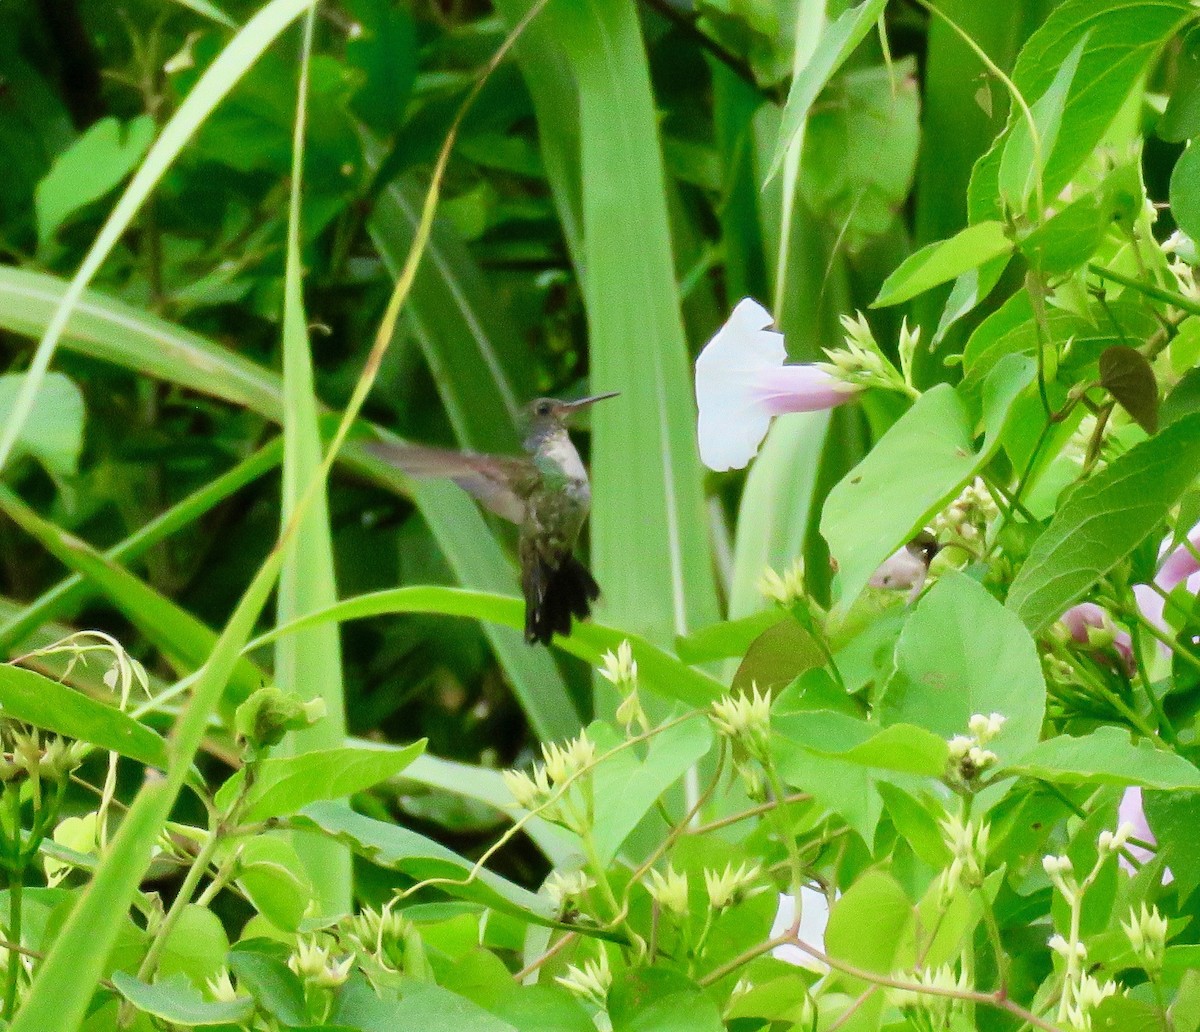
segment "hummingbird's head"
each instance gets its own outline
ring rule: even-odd
[[[536,449],[538,443],[548,437],[563,431],[574,414],[598,401],[617,396],[617,392],[610,392],[574,401],[566,402],[550,398],[539,398],[530,403],[525,410],[526,447],[532,450]]]

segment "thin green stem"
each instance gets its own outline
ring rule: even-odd
[[[23,870],[9,872],[9,918],[7,930],[7,936],[13,943],[20,944],[22,935],[22,910]],[[8,960],[3,1013],[6,1020],[10,1020],[15,1012],[21,967],[21,955],[18,951],[10,949],[8,953]]]
[[[1108,280],[1137,291],[1150,298],[1169,304],[1193,315],[1200,315],[1200,303],[1182,294],[1159,286],[1155,284],[1146,283],[1130,276],[1094,263],[1088,263],[1088,271],[1102,279]]]
[[[1144,618],[1140,618],[1131,628],[1131,643],[1140,680],[1157,722],[1160,734],[1173,746],[1179,747],[1178,735],[1154,691],[1144,658],[1141,642],[1141,625]]]

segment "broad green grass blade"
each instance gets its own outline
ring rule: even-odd
[[[439,613],[501,623],[513,628],[522,627],[524,619],[523,602],[520,598],[484,592],[434,586],[400,588],[368,594],[345,600],[323,612],[312,614],[260,636],[248,648],[256,649],[285,635],[327,622],[335,623],[392,613]],[[639,683],[649,691],[695,706],[705,706],[726,693],[725,685],[710,676],[688,666],[666,651],[640,637],[616,628],[595,623],[578,623],[569,637],[555,636],[555,646],[593,665],[598,665],[604,652],[615,650],[624,639],[629,641],[639,668]]]
[[[0,510],[62,562],[97,586],[180,671],[194,671],[204,664],[216,639],[215,633],[203,623],[119,565],[107,559],[86,543],[42,518],[9,489],[0,486]],[[266,678],[265,672],[247,659],[241,659],[231,674],[234,697],[241,700],[259,687]]]
[[[309,69],[316,7],[309,10],[303,24],[288,215],[282,330],[284,419],[283,428],[284,449],[280,522],[281,534],[295,515],[305,487],[320,472],[322,453],[308,327],[303,297],[301,239],[302,187]],[[278,642],[275,649],[275,681],[280,690],[303,699],[322,698],[327,716],[310,728],[290,734],[280,745],[281,756],[327,749],[342,743],[346,732],[344,690],[340,642],[337,627],[323,625]],[[276,603],[277,620],[280,624],[336,603],[337,593],[327,495],[323,483],[299,520],[295,534],[285,547]],[[301,835],[292,842],[310,878],[324,916],[351,912],[353,873],[350,850],[329,839]]]
[[[776,419],[748,476],[739,507],[734,552],[734,570],[729,605],[729,619],[741,618],[766,607],[756,585],[765,568],[780,570],[804,555],[805,542],[812,520],[818,472],[829,426],[828,413],[791,415]]]
[[[426,253],[426,258],[414,281],[407,314],[461,446],[473,449],[511,451],[519,444],[514,428],[521,408],[533,394],[534,374],[527,360],[521,369],[513,359],[524,350],[466,247],[449,226],[435,225]],[[367,224],[371,237],[391,275],[398,274],[411,243],[423,199],[411,180],[401,178],[381,191]]]
[[[579,95],[571,65],[555,34],[552,19],[543,16],[532,23],[515,46],[514,52],[535,108],[538,137],[543,163],[568,249],[577,270],[583,269],[583,237],[580,156]],[[493,5],[510,26],[533,7],[531,0],[497,0]]]
[[[590,386],[593,391],[619,390],[622,395],[595,409],[592,438],[594,502],[591,530],[593,568],[604,592],[601,609],[606,618],[663,645],[717,617],[716,585],[704,508],[688,353],[681,320],[670,242],[657,118],[636,10],[627,0],[588,0],[552,6],[546,12],[571,60],[579,86],[583,196],[585,293],[590,333]]]
[[[282,455],[282,442],[277,438],[161,514],[124,540],[103,553],[103,558],[112,563],[130,564],[154,546],[202,516],[231,495],[278,465]],[[45,623],[72,611],[95,593],[96,587],[78,573],[67,577],[0,625],[0,654],[9,654]]]
[[[88,355],[246,407],[276,422],[282,422],[284,406],[280,377],[198,335],[89,290],[68,324],[64,345]],[[517,581],[512,565],[472,502],[453,485],[431,482],[416,484],[353,441],[348,442],[340,459],[346,466],[387,490],[415,499],[459,581],[468,586],[499,592],[514,592]],[[565,691],[560,673],[548,655],[528,648],[518,633],[503,627],[484,628],[523,708],[538,734],[544,738],[570,736],[580,725],[573,706],[564,705]],[[29,336],[43,332],[67,286],[53,276],[0,267],[0,326]]]
[[[780,145],[767,179],[773,179],[776,171],[780,170],[780,231],[774,290],[774,312],[778,320],[789,287],[788,276],[792,264],[791,255],[792,235],[790,231],[795,214],[801,158],[803,152],[809,108],[831,73],[824,65],[814,59],[826,29],[826,0],[799,0],[796,9],[795,46],[793,56],[793,87],[782,116]]]
[[[166,125],[127,186],[70,283],[41,338],[9,421],[0,433],[0,470],[6,464],[24,421],[32,410],[34,399],[76,303],[158,182],[200,125],[281,32],[315,0],[270,0],[244,27],[209,66]]]

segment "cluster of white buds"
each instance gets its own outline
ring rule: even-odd
[[[1048,855],[1043,858],[1043,868],[1051,882],[1069,904],[1074,906],[1079,894],[1079,885],[1075,876],[1072,862],[1067,855]]]
[[[1168,922],[1153,905],[1149,907],[1143,901],[1140,912],[1131,909],[1128,922],[1121,922],[1121,926],[1125,933],[1136,956],[1148,974],[1155,975],[1161,971],[1164,959]]]
[[[941,889],[944,898],[952,897],[958,886],[976,887],[982,883],[986,866],[990,833],[990,826],[981,819],[964,821],[957,814],[949,814],[940,822],[944,843],[954,858],[942,876]]]
[[[537,810],[546,820],[557,821],[576,831],[582,831],[582,817],[571,805],[564,805],[562,797],[580,774],[590,769],[596,762],[597,755],[595,745],[583,730],[576,738],[561,746],[555,743],[546,743],[542,745],[543,764],[534,764],[532,774],[508,769],[501,774],[506,786],[518,805],[528,810]]]
[[[758,865],[742,863],[735,870],[729,862],[722,873],[712,869],[705,869],[703,876],[710,904],[714,910],[720,911],[743,900],[761,877],[761,870]]]
[[[752,683],[750,694],[727,695],[711,704],[710,720],[719,734],[744,747],[748,753],[761,761],[769,759],[769,742],[771,695],[769,690],[760,693],[756,683]]]
[[[635,723],[640,725],[644,731],[649,731],[649,723],[640,702],[638,690],[638,664],[633,657],[631,643],[626,639],[620,643],[615,653],[609,650],[603,654],[599,674],[612,684],[622,696],[622,701],[616,710],[616,718],[629,735]]]
[[[1072,945],[1063,935],[1055,933],[1048,941],[1046,946],[1065,959],[1069,959],[1073,956],[1079,962],[1085,961],[1087,957],[1087,947],[1082,941],[1077,941]]]
[[[989,524],[998,517],[999,511],[992,495],[981,478],[977,477],[961,491],[958,497],[944,510],[933,518],[931,529],[937,540],[945,545],[957,544],[971,553],[983,538]]]
[[[790,606],[799,599],[804,598],[806,593],[803,560],[798,558],[782,574],[769,567],[764,570],[757,582],[757,590],[763,597],[782,606]]]
[[[845,332],[843,349],[825,349],[827,363],[816,363],[818,368],[844,383],[861,388],[874,387],[916,396],[917,392],[913,389],[906,376],[899,372],[883,354],[863,314],[859,311],[854,317],[843,316],[840,321]],[[901,338],[901,363],[908,366],[911,376],[911,362],[920,333],[909,332],[905,323]]]
[[[1077,984],[1072,990],[1069,986],[1064,986],[1064,995],[1070,990],[1071,1000],[1062,1010],[1062,1020],[1076,1032],[1092,1032],[1092,1012],[1107,998],[1117,993],[1117,984],[1111,980],[1101,983],[1089,974],[1081,974]]]
[[[586,1000],[600,1008],[604,1008],[609,990],[612,984],[612,974],[606,953],[601,945],[596,961],[587,960],[581,966],[573,965],[568,966],[564,975],[555,977],[555,981],[573,994]]]
[[[575,906],[596,883],[583,869],[568,872],[552,871],[543,884],[543,890],[560,913]]]
[[[1120,823],[1115,832],[1107,830],[1102,831],[1098,838],[1098,850],[1101,858],[1111,855],[1118,854],[1124,849],[1136,829],[1128,820]]]
[[[349,976],[353,963],[353,955],[348,955],[340,960],[334,958],[330,947],[322,945],[315,936],[299,938],[294,951],[288,959],[288,966],[299,977],[319,988],[334,989],[345,983]]]
[[[976,714],[969,719],[969,735],[956,735],[948,741],[949,760],[951,767],[951,774],[954,779],[970,786],[985,770],[997,762],[997,755],[986,747],[1000,732],[1007,718],[997,712],[988,715]]]
[[[681,918],[687,915],[689,907],[689,885],[687,875],[676,872],[672,866],[668,866],[665,875],[654,869],[650,869],[645,886],[649,894],[663,911]]]
[[[922,992],[916,988],[910,989],[892,988],[888,990],[888,995],[894,1005],[902,1010],[913,1026],[926,1032],[948,1028],[952,1017],[962,1009],[963,1002],[961,998],[943,994],[952,992],[965,993],[970,992],[970,982],[965,971],[955,975],[953,968],[946,964],[936,968],[923,970],[917,974],[913,985],[928,989],[934,989],[935,993]],[[897,980],[906,981],[912,978],[912,973],[901,971],[892,976]]]

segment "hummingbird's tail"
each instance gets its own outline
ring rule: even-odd
[[[523,579],[523,588],[526,600],[525,636],[528,643],[549,644],[554,633],[570,634],[572,618],[584,619],[590,615],[591,605],[599,596],[600,589],[587,567],[569,553],[556,568],[539,559],[529,564]]]

